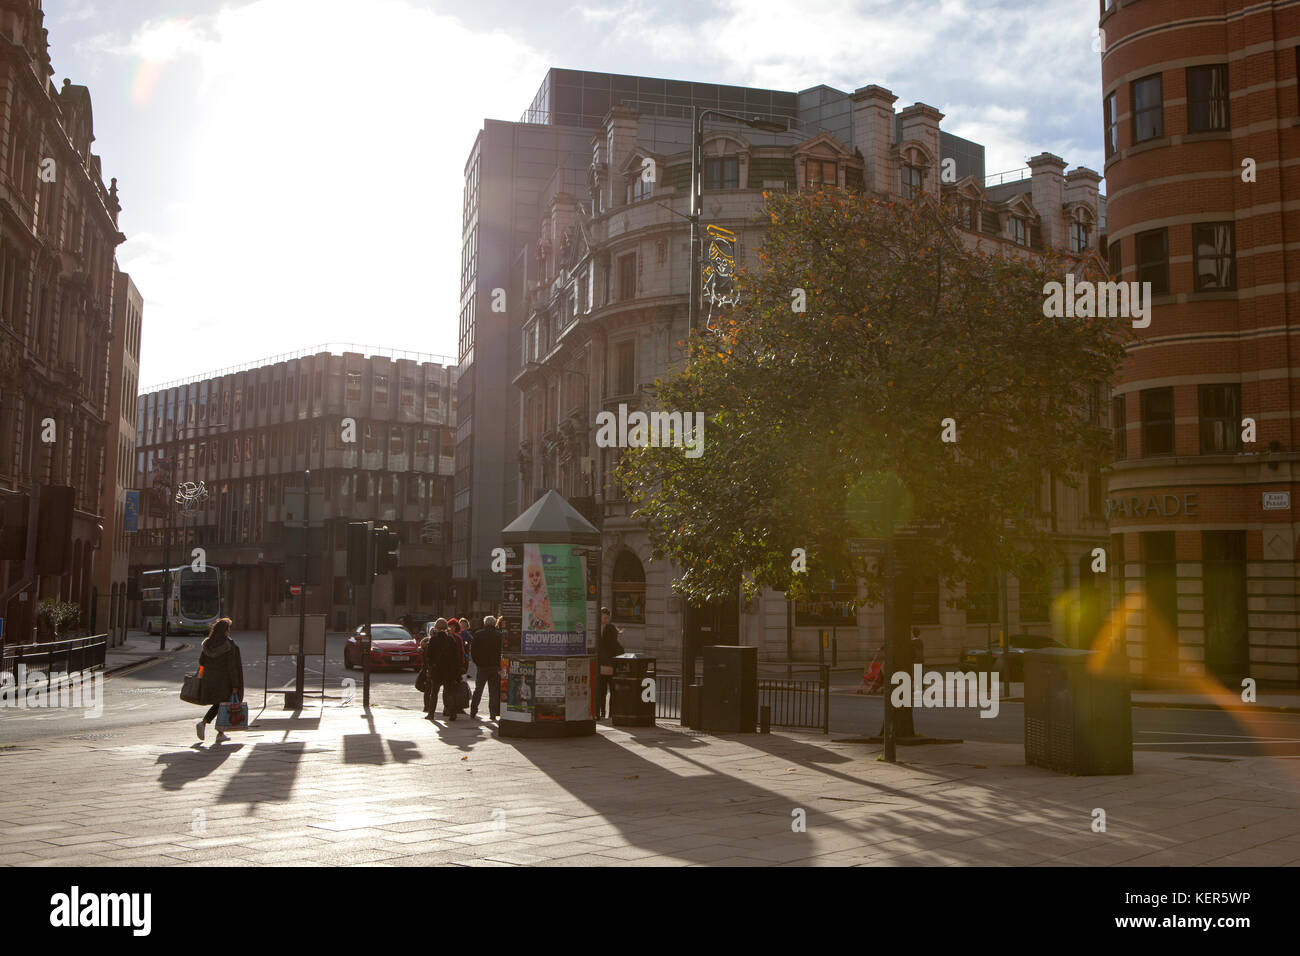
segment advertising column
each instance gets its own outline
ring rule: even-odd
[[[595,733],[596,609],[589,599],[588,557],[593,543],[599,542],[599,532],[582,518],[561,496],[551,491],[505,530],[506,556],[502,612],[506,619],[502,664],[503,698],[501,736],[569,736]]]

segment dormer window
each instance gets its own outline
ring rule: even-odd
[[[810,159],[805,161],[805,183],[808,188],[816,189],[827,188],[834,188],[838,185],[837,168],[836,162],[832,161]]]
[[[1025,218],[1013,216],[1008,220],[1008,230],[1010,239],[1018,245],[1025,246],[1029,243],[1027,242],[1028,230]]]
[[[904,166],[902,172],[902,189],[904,197],[908,199],[914,199],[924,191],[923,170],[918,166],[908,164]]]
[[[648,199],[653,195],[654,182],[650,181],[646,181],[643,175],[637,174],[633,179],[628,190],[628,202],[633,203]]]
[[[1090,230],[1087,222],[1076,221],[1071,223],[1071,251],[1077,254],[1086,252],[1090,247]]]
[[[739,188],[739,161],[737,157],[714,157],[704,159],[704,166],[703,189],[708,190],[733,189]]]

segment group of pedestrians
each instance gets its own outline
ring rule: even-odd
[[[500,678],[502,643],[501,618],[484,616],[480,629],[471,630],[468,619],[440,618],[428,626],[427,635],[421,640],[422,668],[417,684],[423,690],[425,717],[432,719],[435,715],[439,693],[443,696],[443,717],[451,722],[465,714],[467,706],[471,719],[476,719],[485,686],[488,691],[488,703],[490,718],[497,721],[500,716]],[[466,678],[471,662],[476,668],[476,684],[471,699]]]

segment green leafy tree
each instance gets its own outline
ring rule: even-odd
[[[951,581],[976,581],[995,568],[1038,582],[1061,560],[1057,545],[1033,503],[1047,472],[1067,481],[1107,457],[1109,438],[1098,407],[1123,353],[1119,319],[1044,317],[1044,284],[1092,267],[1046,254],[1022,258],[977,251],[955,230],[953,213],[925,197],[905,204],[831,190],[775,195],[764,208],[769,223],[756,270],[738,277],[743,297],[717,334],[695,333],[688,363],[656,383],[656,406],[662,409],[707,414],[703,456],[690,459],[671,446],[635,448],[624,459],[618,474],[647,526],[656,555],[685,569],[675,587],[694,602],[771,586],[797,599],[826,589],[829,577],[851,573],[867,581],[860,603],[883,600],[886,585],[896,586],[895,666],[909,667],[910,570],[920,566]],[[904,521],[940,522],[943,536],[903,547],[904,569],[896,582],[885,582],[882,565],[847,553],[849,536],[884,537]],[[794,548],[807,551],[808,572],[792,573]],[[946,419],[955,430],[957,442],[942,441]]]

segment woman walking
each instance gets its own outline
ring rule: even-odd
[[[441,617],[428,625],[426,635],[419,644],[422,656],[422,670],[421,679],[424,689],[424,709],[426,717],[433,717],[440,685],[438,663],[437,659],[443,649],[443,644],[447,637],[448,621]]]
[[[199,674],[201,682],[200,703],[211,705],[204,718],[196,723],[196,733],[200,741],[205,739],[206,725],[216,717],[221,703],[229,702],[233,696],[243,702],[245,688],[239,647],[229,636],[232,621],[228,618],[220,618],[212,624],[208,635],[202,643]],[[228,738],[223,732],[219,732],[216,743]]]

